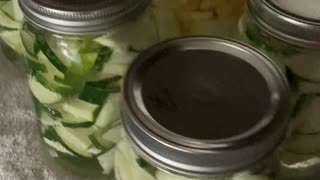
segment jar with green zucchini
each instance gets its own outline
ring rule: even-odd
[[[319,97],[320,89],[320,52],[319,54],[320,46],[320,15],[318,9],[319,5],[319,1],[313,0],[305,1],[293,0],[289,1],[283,0],[249,0],[247,4],[247,11],[243,17],[239,25],[241,37],[240,38],[263,51],[274,59],[286,74],[291,86],[292,91],[293,113],[291,116],[291,127],[288,134],[288,140],[283,144],[281,153],[283,163],[286,167],[285,176],[294,176],[299,177],[296,173],[303,176],[307,174],[312,175],[317,174],[315,170],[311,172],[305,170],[317,169],[320,165],[319,156],[320,158],[320,95]]]
[[[25,57],[28,67],[28,82],[32,94],[44,141],[48,145],[49,153],[63,165],[77,173],[88,175],[93,178],[102,174],[113,178],[113,160],[116,147],[123,135],[122,126],[120,122],[119,111],[120,91],[123,77],[130,63],[139,52],[157,41],[158,37],[149,8],[149,0],[105,1],[101,0],[91,1],[59,1],[47,0],[43,1],[35,0],[21,0],[20,2],[25,18],[21,31],[21,35],[25,51]]]

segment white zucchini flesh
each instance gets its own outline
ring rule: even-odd
[[[320,134],[317,134],[313,135],[295,135],[291,137],[287,140],[285,142],[283,145],[283,148],[287,151],[299,154],[312,154],[320,152]]]
[[[289,67],[292,72],[300,77],[310,80],[320,82],[320,70],[319,72],[320,66],[320,62],[319,57],[320,59],[320,53],[312,53],[308,54],[305,54],[297,55],[287,59],[286,61],[286,65]]]
[[[154,177],[145,170],[138,165],[137,161],[138,157],[127,140],[123,139],[124,140],[120,141],[116,147],[117,149],[115,153],[115,164],[114,169],[115,167],[116,180],[156,180],[155,177]]]
[[[156,179],[159,180],[201,180],[199,179],[193,178],[189,178],[181,176],[176,175],[169,173],[168,173],[160,170],[156,172]],[[212,180],[214,180],[213,178]]]
[[[299,125],[295,128],[297,128],[296,131],[302,134],[307,134],[320,133],[320,97],[316,96],[312,96],[308,98],[308,100],[302,104],[301,108],[297,114],[293,121],[298,123]]]
[[[52,91],[51,91],[45,87],[39,82],[38,81],[35,77],[29,77],[29,81],[28,79],[30,89],[32,93],[37,100],[39,100],[40,103],[45,104],[50,104],[55,103],[61,100],[62,100],[62,96],[59,94]]]

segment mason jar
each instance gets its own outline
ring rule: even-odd
[[[0,47],[3,53],[7,58],[9,60],[17,64],[22,65],[23,65],[23,46],[21,41],[19,29],[20,29],[23,17],[23,16],[18,3],[18,0],[3,0],[5,1],[0,1]]]
[[[253,48],[238,42],[223,39],[206,37],[191,37],[167,41],[152,47],[140,54],[131,66],[126,76],[122,93],[121,118],[128,136],[124,138],[115,154],[116,174],[119,179],[129,179],[129,172],[136,172],[141,179],[153,179],[163,180],[194,179],[222,180],[262,180],[275,179],[278,174],[280,163],[277,157],[278,146],[285,138],[289,117],[289,86],[284,75],[275,63],[269,58]]]
[[[263,51],[273,58],[283,70],[291,84],[292,94],[291,98],[295,103],[291,117],[291,126],[288,139],[284,144],[282,148],[283,163],[295,174],[299,168],[306,169],[310,168],[319,169],[320,165],[320,144],[319,146],[320,138],[320,100],[319,96],[320,68],[320,15],[319,11],[320,1],[276,0],[249,0],[247,4],[247,10],[240,23],[240,31],[242,40],[249,43]]]
[[[121,127],[119,113],[119,105],[120,91],[123,77],[130,63],[139,52],[157,41],[158,37],[149,8],[149,0],[115,0],[107,1],[103,0],[85,1],[27,0],[21,0],[20,4],[25,17],[21,32],[21,35],[25,50],[25,58],[28,65],[28,82],[33,98],[36,111],[40,123],[44,141],[48,146],[49,153],[64,167],[77,173],[86,175],[93,179],[103,174],[109,177],[113,177],[113,158],[111,149],[117,144],[121,136]]]

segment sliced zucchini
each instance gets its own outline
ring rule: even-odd
[[[237,19],[227,19],[229,18],[224,19],[220,18],[221,19],[214,19],[210,18],[212,19],[202,20],[196,21],[190,25],[190,33],[196,35],[218,36],[225,36],[230,37],[234,35],[236,31],[235,31],[237,23]],[[218,27],[220,28],[215,28]]]
[[[316,96],[309,96],[301,105],[294,119],[295,122],[299,122],[299,125],[295,128],[297,128],[296,131],[303,134],[307,134],[320,133],[320,97]]]
[[[118,125],[109,130],[105,133],[102,135],[102,139],[108,142],[112,142],[116,144],[117,143],[122,139],[121,133],[123,129],[123,126],[122,125]]]
[[[75,156],[72,152],[68,150],[59,142],[50,140],[44,137],[44,139],[45,143],[55,150],[61,153],[63,153],[71,156]]]
[[[1,10],[6,13],[6,14],[10,16],[10,18],[14,19],[16,21],[21,22],[23,19],[23,15],[21,10],[19,4],[18,0],[11,0],[9,1],[1,7]]]
[[[25,31],[22,31],[20,32],[21,36],[22,42],[24,46],[24,47],[29,54],[33,56],[35,56],[38,52],[38,50],[35,37],[34,35]]]
[[[79,97],[80,99],[90,103],[99,105],[103,105],[103,104],[111,92],[108,92],[107,90],[95,87],[88,85],[86,85],[82,91],[82,92]]]
[[[9,17],[8,17],[6,13],[4,13],[1,9],[0,12],[0,27],[7,28],[5,29],[18,30],[20,27],[20,23],[15,21]]]
[[[159,170],[156,173],[156,179],[159,180],[199,180],[201,179],[193,178],[189,178],[181,176],[176,175],[169,173]],[[212,180],[214,180],[213,178]]]
[[[61,73],[65,73],[67,69],[66,64],[65,66],[62,62],[56,55],[52,50],[49,45],[45,37],[45,36],[38,34],[36,36],[36,41],[39,47],[43,53],[39,54],[42,56],[40,58],[48,60],[53,65],[55,69]]]
[[[317,134],[313,135],[295,135],[291,137],[284,143],[283,148],[288,151],[291,152],[299,154],[311,154],[316,153],[320,151],[320,134]]]
[[[320,68],[319,53],[313,53],[309,54],[304,54],[293,56],[292,57],[287,59],[286,63],[287,65],[293,73],[305,79],[307,79],[311,81],[320,81],[320,72],[319,70]]]
[[[52,91],[62,95],[63,96],[70,96],[75,94],[75,92],[73,88],[64,84],[56,82],[53,75],[49,73],[45,73],[41,72],[43,71],[42,67],[44,66],[34,66],[37,68],[42,68],[39,70],[38,71],[33,69],[33,72],[35,72],[35,76],[37,79],[43,86]]]
[[[100,165],[103,169],[103,174],[109,175],[113,169],[114,165],[114,161],[115,149],[112,149],[99,156],[97,158],[100,164]]]
[[[94,157],[92,156],[96,155],[89,151],[93,144],[92,143],[89,138],[89,135],[94,133],[97,129],[93,127],[91,128],[78,128],[76,129],[72,128],[68,128],[61,126],[56,126],[54,128],[57,134],[61,139],[62,143],[66,145],[66,146],[74,152],[81,156],[89,158]]]
[[[111,94],[108,98],[96,119],[95,126],[99,128],[103,129],[107,127],[117,120],[120,119],[120,114],[119,110],[120,102],[120,94],[118,93],[114,94]]]
[[[305,94],[319,94],[320,96],[320,82],[316,82],[304,81],[300,80],[298,85],[298,89],[300,93],[301,92]]]
[[[106,79],[115,77],[116,76],[124,76],[126,73],[129,66],[130,65],[122,64],[115,64],[107,63],[106,65],[105,63],[103,70],[99,72],[95,73],[94,73],[89,77],[89,81],[97,81]]]
[[[141,168],[137,162],[137,158],[138,160],[139,158],[130,145],[128,141],[124,139],[118,143],[117,147],[115,154],[115,162],[114,166],[116,175],[116,180],[128,180],[126,179],[135,180],[157,180],[152,175],[148,173],[145,169]]]
[[[247,174],[239,174],[241,175],[236,175],[231,179],[234,180],[270,180],[272,179],[265,176],[264,176],[260,175],[262,176]]]
[[[65,77],[63,73],[64,72],[59,71],[59,68],[58,70],[54,64],[52,64],[52,63],[41,50],[37,55],[37,58],[39,62],[43,63],[46,67],[47,71],[48,69],[48,74],[46,75],[48,78],[48,80],[53,80],[57,77],[64,79],[63,78]]]
[[[29,77],[29,81],[28,79],[30,89],[33,95],[38,99],[40,103],[45,104],[50,104],[58,102],[61,100],[62,100],[62,96],[59,94],[52,91],[51,91],[45,87],[34,77]]]
[[[136,50],[134,47],[131,47],[129,46],[127,51],[125,52],[114,52],[110,58],[109,63],[112,64],[129,65],[131,64],[138,54],[138,52],[136,52],[141,50]]]
[[[102,36],[96,39],[95,38],[95,43],[96,42],[101,45],[112,49],[114,52],[118,52],[121,53],[126,52],[129,45],[129,44],[128,40],[124,40],[126,39],[124,36],[123,40],[119,40],[123,37],[118,37],[121,31],[121,29],[119,33],[119,31],[117,31],[113,34],[110,36]]]
[[[5,44],[6,44],[15,51],[19,54],[22,54],[24,50],[24,48],[21,39],[19,31],[4,31],[0,33],[0,39],[2,39]],[[1,18],[0,20],[1,22]]]
[[[105,64],[110,60],[113,53],[112,49],[108,47],[102,47],[99,51],[95,64],[95,68],[96,70],[101,71],[103,68],[104,64]]]
[[[90,122],[94,122],[96,116],[96,112],[99,107],[98,105],[92,104],[76,98],[71,98],[73,99],[69,99],[61,105],[64,112],[68,113],[79,119],[84,119]]]
[[[179,37],[180,33],[181,35],[180,31],[179,22],[178,22],[173,10],[166,9],[162,9],[154,8],[153,11],[153,13],[155,21],[156,28],[158,31],[158,36],[159,40],[165,40],[170,38]]]
[[[80,63],[80,56],[79,52],[80,46],[80,42],[74,39],[70,39],[69,41],[68,37],[62,37],[48,36],[50,37],[46,37],[47,43],[49,47],[63,65],[67,67],[70,67],[72,62],[76,62]]]
[[[40,119],[41,125],[46,127],[55,126],[60,126],[61,124],[60,122],[56,120],[51,117],[50,116],[47,112],[42,111],[41,114]]]

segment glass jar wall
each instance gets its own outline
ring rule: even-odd
[[[320,140],[320,127],[319,114],[320,110],[319,97],[320,64],[319,57],[320,42],[319,35],[320,20],[316,9],[318,6],[319,1],[306,1],[304,6],[301,1],[290,1],[289,5],[287,1],[277,0],[263,0],[255,1],[251,0],[248,3],[247,13],[243,16],[239,25],[241,37],[243,41],[248,43],[261,50],[273,58],[283,70],[286,74],[291,85],[292,93],[293,113],[291,116],[291,125],[286,142],[281,147],[280,155],[283,166],[283,176],[293,178],[312,177],[319,176],[316,169],[320,168],[319,157],[320,147],[317,142]]]

